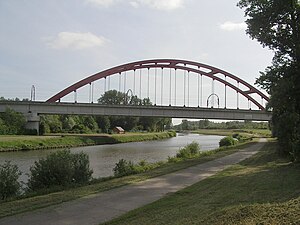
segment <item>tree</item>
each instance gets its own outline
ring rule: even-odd
[[[1,129],[5,130],[5,134],[20,134],[24,133],[26,120],[23,114],[15,111],[9,108],[8,107],[4,113],[0,113],[0,118],[2,121],[3,122],[0,121],[0,134],[1,132],[2,134]]]
[[[94,132],[98,132],[99,130],[98,124],[97,123],[94,117],[92,116],[85,116],[81,118],[83,119],[82,124],[91,131]]]
[[[49,154],[46,158],[35,161],[34,165],[30,169],[30,175],[28,185],[29,190],[33,191],[54,186],[68,186],[72,184],[83,183],[88,182],[91,178],[92,172],[89,168],[89,161],[88,156],[84,153],[71,153],[70,150],[60,150]]]
[[[188,120],[182,120],[182,130],[189,130],[189,125]]]
[[[72,129],[76,124],[75,120],[74,120],[73,116],[64,115],[61,117],[62,119],[61,118],[62,122],[62,128],[64,131],[68,131],[72,130]]]
[[[3,200],[10,197],[16,196],[19,194],[20,188],[21,187],[19,181],[18,183],[18,179],[21,174],[21,173],[16,165],[12,165],[9,161],[4,161],[6,162],[2,165],[0,165],[0,198]]]
[[[63,127],[61,119],[59,115],[47,115],[45,116],[41,116],[41,124],[43,124],[43,128],[46,134],[47,133],[58,133],[62,132],[62,127]]]
[[[107,91],[98,99],[98,103],[103,104],[108,104],[113,105],[120,104],[124,104],[125,100],[125,99],[129,99],[127,98],[125,98],[125,94],[116,90],[110,90],[108,91]]]
[[[7,132],[7,127],[2,119],[0,117],[0,135],[6,134]]]
[[[96,121],[98,125],[98,126],[101,130],[101,132],[108,133],[108,132],[110,128],[110,120],[108,116],[96,116]]]
[[[248,26],[247,32],[252,39],[257,39],[264,47],[268,47],[275,52],[273,59],[272,65],[265,70],[257,80],[256,83],[266,90],[271,95],[268,108],[272,110],[273,115],[272,120],[272,126],[273,132],[278,138],[279,144],[283,152],[287,153],[292,156],[293,161],[300,161],[300,5],[299,0],[241,0],[238,4],[238,6],[245,9],[245,14],[248,18],[246,22]]]

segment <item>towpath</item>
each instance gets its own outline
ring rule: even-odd
[[[211,161],[158,177],[141,182],[129,185],[92,195],[82,198],[57,205],[37,210],[0,219],[0,225],[22,225],[26,224],[35,225],[94,225],[108,221],[136,208],[140,207],[155,201],[163,197],[169,193],[175,192],[202,180],[215,174],[234,164],[238,163],[258,152],[263,146],[267,139],[261,139],[258,143],[230,155]]]

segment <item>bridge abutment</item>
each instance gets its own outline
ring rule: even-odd
[[[29,130],[36,131],[36,134],[39,135],[39,131],[40,117],[36,112],[30,112],[25,115],[27,123],[26,121],[26,123],[25,128]]]

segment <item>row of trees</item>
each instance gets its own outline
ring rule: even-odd
[[[97,133],[101,132],[105,133],[109,133],[114,127],[119,126],[123,127],[127,131],[139,131],[144,130],[152,132],[157,131],[163,131],[166,127],[168,130],[171,126],[171,118],[143,117],[117,116],[89,116],[67,115],[41,115],[40,134],[49,133],[60,133],[64,132],[77,133]],[[26,119],[22,114],[15,112],[8,108],[5,113],[0,113],[0,134],[26,134],[27,132],[25,128]],[[136,96],[131,96],[127,93],[119,92],[115,90],[111,90],[104,93],[98,100],[98,104],[110,104],[114,105],[118,104],[133,105],[142,105],[146,106],[152,104],[149,98],[140,99]],[[0,101],[20,101],[20,99],[6,99],[1,96]],[[27,101],[26,99],[22,101]]]
[[[211,121],[207,120],[191,121],[186,120],[182,120],[182,123],[174,126],[175,131],[176,130],[187,130],[208,129],[268,129],[269,126],[267,122],[255,122],[247,121],[243,122],[239,121],[231,121],[218,123]]]
[[[275,52],[273,59],[272,65],[267,68],[263,74],[257,79],[256,83],[266,90],[271,96],[268,106],[272,110],[273,116],[272,121],[272,125],[273,132],[278,138],[281,151],[291,156],[294,161],[300,161],[300,0],[239,0],[238,7],[245,9],[246,22],[248,26],[247,32],[251,38],[259,41],[264,47],[268,47]]]
[[[114,127],[119,126],[123,128],[127,131],[150,131],[148,132],[162,131],[171,127],[171,119],[167,118],[141,117],[110,116],[85,116],[63,115],[48,115],[44,116],[41,116],[40,132],[41,134],[48,133],[110,133]]]
[[[166,128],[171,128],[171,118],[143,117],[117,116],[85,116],[63,115],[48,115],[41,117],[41,133],[58,133],[62,132],[83,133],[94,133],[96,132],[109,133],[114,127],[119,126],[123,127],[127,131],[139,131],[144,130],[153,132],[154,131],[162,131]],[[115,90],[109,90],[102,95],[98,100],[98,104],[103,104],[116,105],[120,104],[127,105],[142,105],[146,106],[152,104],[149,98],[140,99],[136,96],[131,96],[127,93],[119,92]]]

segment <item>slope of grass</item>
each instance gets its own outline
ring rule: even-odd
[[[276,152],[276,142],[270,142],[259,153],[248,159],[221,172],[216,175],[155,202],[144,207],[132,211],[106,224],[137,224],[139,225],[146,224],[208,224],[218,225],[227,224],[300,224],[300,165],[290,163],[288,160],[279,157]]]
[[[235,133],[240,133],[240,134],[252,136],[257,137],[271,137],[271,131],[267,129],[199,129],[191,132],[194,133],[209,135],[220,135],[229,136]]]
[[[0,136],[0,151],[8,151],[31,150],[39,149],[62,148],[67,148],[71,147],[92,145],[111,144],[129,142],[134,142],[154,140],[168,138],[176,136],[175,132],[170,131],[168,132],[146,133],[131,133],[119,135],[118,134],[110,135],[73,135],[51,136]]]

